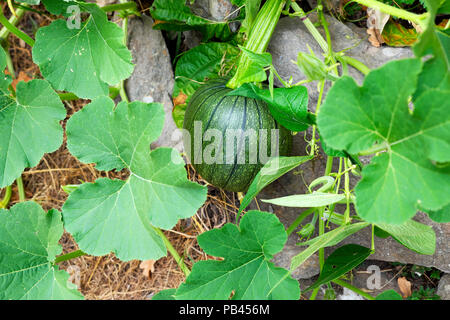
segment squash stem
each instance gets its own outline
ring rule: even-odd
[[[16,12],[17,16],[12,16],[10,20],[11,20],[11,22],[5,17],[2,9],[0,7],[0,23],[5,27],[1,30],[0,35],[0,39],[3,40],[8,36],[9,32],[13,33],[15,35],[19,38],[26,42],[26,43],[32,47],[34,47],[33,46],[35,42],[32,38],[20,30],[15,26],[24,12],[24,10],[19,8]]]
[[[54,263],[54,264],[58,264],[58,263],[76,258],[87,254],[82,251],[83,250],[75,250],[77,251],[73,251],[66,254],[61,255],[55,258]]]
[[[7,207],[9,203],[12,193],[12,188],[11,186],[7,186],[5,189],[5,194],[3,198],[0,202],[0,209],[3,209]]]
[[[153,228],[158,234],[162,239],[167,249],[174,259],[178,265],[179,267],[185,275],[187,277],[189,276],[190,272],[189,268],[186,266],[183,260],[178,253],[171,243],[167,238],[165,235],[159,228],[153,227]]]
[[[267,0],[258,13],[254,21],[249,34],[249,37],[244,48],[256,53],[261,53],[265,52],[285,4],[286,0]],[[237,70],[234,76],[226,85],[230,88],[235,89],[241,85],[240,79],[245,73],[251,65],[251,61],[248,55],[243,54],[240,58]]]

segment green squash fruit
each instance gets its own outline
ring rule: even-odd
[[[269,157],[278,155],[283,156],[288,155],[292,142],[292,137],[290,131],[279,125],[271,115],[266,103],[260,100],[239,96],[226,96],[232,89],[226,87],[226,79],[217,79],[209,81],[198,89],[191,98],[186,109],[183,127],[184,148],[191,163],[200,176],[214,186],[230,191],[241,192],[246,191],[254,178]]]

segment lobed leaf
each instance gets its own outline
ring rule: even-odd
[[[82,98],[94,98],[98,96],[108,94],[108,85],[115,85],[130,76],[133,70],[134,66],[131,62],[132,57],[130,52],[123,42],[123,30],[113,22],[108,21],[107,16],[96,4],[78,3],[81,9],[90,13],[89,18],[81,24],[79,29],[68,27],[68,22],[64,20],[56,20],[48,26],[40,28],[36,34],[36,42],[32,50],[33,60],[39,67],[43,76],[49,81],[56,90],[64,90],[72,92]]]
[[[376,223],[400,224],[410,219],[417,212],[419,205],[432,210],[436,210],[447,204],[450,191],[450,169],[439,168],[430,161],[448,161],[450,154],[450,101],[447,94],[437,89],[429,90],[414,101],[414,110],[411,115],[408,106],[408,98],[414,93],[419,75],[422,69],[422,62],[418,59],[405,59],[388,63],[382,67],[371,72],[366,78],[361,88],[350,77],[344,77],[337,81],[331,89],[319,113],[318,124],[322,137],[329,147],[355,154],[378,144],[386,146],[386,151],[373,158],[370,165],[366,166],[362,172],[363,177],[355,188],[357,212],[364,220]]]
[[[53,263],[57,254],[61,253],[62,249],[58,242],[63,233],[63,226],[60,213],[55,210],[51,210],[47,213],[35,202],[30,201],[16,204],[9,210],[0,209],[0,261],[0,300],[11,299],[15,300],[24,299],[37,300],[82,299],[83,297],[77,290],[75,285],[68,281],[69,275],[64,271],[59,269]]]
[[[83,251],[93,255],[103,255],[112,251],[122,260],[138,259],[143,260],[160,258],[166,254],[165,245],[153,227],[170,229],[177,223],[178,219],[192,216],[206,199],[206,188],[188,180],[183,160],[175,150],[167,148],[159,148],[150,152],[150,143],[156,140],[161,133],[164,121],[164,112],[161,104],[136,102],[128,104],[122,101],[116,108],[113,101],[107,97],[99,97],[71,117],[67,124],[68,150],[81,161],[87,163],[95,163],[98,170],[120,170],[125,168],[131,173],[127,180],[98,179],[95,183],[85,183],[71,193],[63,208],[63,213],[66,229],[72,234]]]
[[[26,167],[33,167],[38,164],[44,153],[53,152],[61,145],[63,138],[63,130],[59,122],[66,117],[66,111],[58,96],[45,80],[33,80],[26,83],[22,81],[17,84],[16,91],[16,99],[12,98],[7,91],[0,90],[0,188],[10,185],[18,177]]]
[[[286,231],[276,216],[267,212],[250,211],[242,217],[239,227],[229,223],[221,228],[208,231],[198,236],[198,242],[200,246],[207,254],[225,258],[220,261],[215,260],[201,261],[196,263],[187,279],[177,290],[175,295],[175,299],[229,299],[233,291],[232,299],[298,299],[300,294],[298,282],[289,276],[289,271],[275,266],[270,261],[277,252],[281,251],[287,239]]]

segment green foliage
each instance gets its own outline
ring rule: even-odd
[[[186,0],[155,0],[150,10],[152,17],[158,22],[154,25],[154,29],[183,31],[188,30],[200,30],[203,35],[203,40],[208,40],[212,38],[216,38],[224,40],[229,40],[233,35],[228,21],[215,21],[206,19],[198,16],[192,13],[189,7],[185,6]]]
[[[266,163],[253,180],[249,188],[240,204],[239,213],[243,211],[250,203],[257,194],[265,187],[283,175],[302,164],[312,159],[312,157],[308,156],[298,156],[296,157],[277,157],[270,160]]]
[[[397,241],[409,249],[421,254],[431,255],[434,254],[436,245],[436,236],[434,230],[429,226],[420,223],[413,220],[410,220],[400,225],[393,225],[377,223],[376,226],[388,233]]]
[[[150,152],[149,145],[160,135],[164,121],[164,112],[161,104],[128,103],[122,102],[116,107],[110,98],[102,97],[95,100],[71,117],[67,125],[68,147],[71,153],[81,161],[87,163],[95,163],[98,170],[128,169],[131,175],[126,181],[101,178],[94,183],[85,183],[71,193],[63,208],[63,214],[66,229],[71,232],[82,250],[93,255],[103,255],[113,251],[121,260],[142,259],[158,259],[166,254],[164,243],[152,226],[169,229],[177,223],[178,219],[192,216],[206,199],[206,188],[187,180],[184,162],[176,151],[168,148],[159,148]]]
[[[52,85],[56,90],[66,90],[74,93],[78,96],[84,98],[94,98],[101,95],[108,95],[108,85],[115,85],[130,76],[134,67],[131,61],[132,57],[130,52],[123,43],[123,32],[121,28],[108,20],[106,15],[96,4],[85,4],[79,3],[80,8],[90,13],[89,18],[77,29],[71,29],[67,27],[67,22],[61,19],[53,22],[48,26],[40,28],[36,35],[36,42],[32,50],[33,60],[40,68],[43,75]]]
[[[233,291],[232,299],[298,299],[300,294],[298,282],[291,278],[287,270],[275,266],[270,261],[277,252],[281,251],[287,239],[286,233],[283,226],[275,215],[266,212],[250,211],[244,215],[238,227],[229,223],[221,228],[208,231],[198,236],[198,242],[200,246],[207,254],[218,257],[224,257],[221,261],[210,260],[197,262],[194,266],[191,273],[183,284],[178,288],[174,297],[178,299],[229,299]]]
[[[267,89],[262,89],[253,84],[246,83],[241,86],[227,95],[238,95],[263,100],[269,105],[269,109],[274,118],[282,125],[286,128],[292,131],[304,131],[315,121],[314,116],[308,112],[308,96],[306,87],[299,86],[288,88],[274,88],[272,93]]]
[[[204,44],[201,44],[186,52],[179,58],[175,71],[175,79],[174,96],[178,96],[181,92],[185,94],[189,97],[195,92],[206,79],[211,79],[218,78],[220,74],[231,76],[234,70],[233,66],[236,62],[240,51],[234,46],[227,43],[215,42],[209,42]]]
[[[0,209],[0,258],[1,262],[0,267],[0,300],[13,299],[52,299],[56,300],[63,299],[83,299],[82,295],[78,292],[75,285],[68,281],[69,275],[54,265],[55,257],[63,251],[58,243],[63,233],[63,226],[60,213],[56,210],[51,210],[47,213],[36,203],[31,201],[17,204],[9,210]]]
[[[415,291],[412,292],[412,295],[406,300],[439,300],[441,299],[440,296],[435,293],[435,289],[427,287],[425,288],[422,286],[420,286],[419,290]]]
[[[0,143],[0,187],[4,187],[9,185],[20,176],[24,168],[36,166],[45,152],[53,152],[61,145],[63,138],[63,132],[60,122],[66,115],[65,108],[57,95],[45,80],[33,80],[26,83],[22,81],[17,84],[16,99],[10,96],[9,92],[0,88],[0,134],[1,138]]]
[[[341,247],[337,249],[326,259],[321,271],[319,278],[317,279],[315,283],[303,291],[308,291],[316,288],[326,283],[339,278],[348,272],[360,265],[371,253],[371,249],[361,246],[354,244],[349,244]]]
[[[447,204],[450,190],[449,178],[449,170],[436,167],[430,160],[447,161],[450,153],[449,134],[449,101],[443,91],[428,91],[416,99],[412,116],[408,108],[408,97],[414,93],[417,86],[418,76],[422,69],[422,65],[419,59],[406,59],[388,63],[382,67],[371,72],[365,79],[362,87],[357,86],[352,78],[344,77],[337,81],[331,89],[318,117],[318,125],[323,138],[330,147],[340,150],[345,150],[350,153],[357,153],[369,148],[376,144],[386,146],[386,151],[372,159],[371,164],[363,168],[363,177],[355,189],[357,210],[360,216],[369,222],[398,223],[405,222],[415,214],[419,204],[426,208],[436,210]],[[439,185],[439,188],[429,188],[428,185]],[[407,185],[409,192],[403,192]],[[418,176],[411,180],[410,176]]]

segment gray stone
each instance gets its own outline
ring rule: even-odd
[[[292,75],[294,84],[306,78],[292,61],[296,61],[298,52],[302,52],[309,53],[307,45],[312,49],[316,56],[323,60],[323,51],[309,32],[299,18],[295,18],[286,17],[279,20],[267,50],[272,54],[273,60],[273,64],[280,75],[284,80],[288,80]],[[362,62],[371,69],[379,67],[389,61],[414,56],[410,48],[374,47],[360,34],[331,16],[325,15],[329,25],[330,34],[333,50],[336,52],[347,49],[345,54]],[[309,100],[309,109],[314,112],[317,102],[318,97],[317,80],[304,85],[308,88]],[[358,84],[362,84],[364,77],[359,71],[349,66],[349,75],[353,77]],[[308,16],[313,23],[317,21],[317,15],[313,14]],[[325,86],[325,93],[330,89],[330,81]],[[275,84],[281,87],[281,83],[275,78]],[[324,37],[323,29],[319,28],[319,30]]]
[[[446,275],[442,276],[439,282],[438,288],[436,293],[441,297],[441,300],[450,300],[450,274],[444,274]]]
[[[125,86],[130,101],[137,100],[145,102],[159,102],[164,105],[165,117],[165,121],[163,131],[158,140],[151,145],[155,147],[163,146],[176,148],[180,153],[182,150],[182,139],[181,135],[177,135],[173,136],[174,133],[179,133],[172,117],[172,113],[173,105],[171,97],[174,84],[174,76],[170,56],[163,37],[161,31],[152,29],[153,20],[147,16],[143,15],[140,17],[132,18],[129,22],[129,47],[132,53],[133,59],[135,66],[134,72],[126,82]]]
[[[236,16],[239,12],[234,12],[237,8],[231,4],[230,0],[196,0],[190,7],[193,13],[202,17],[213,20],[217,21],[221,21],[228,20]]]

